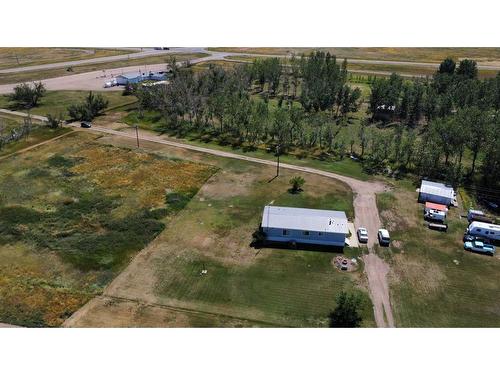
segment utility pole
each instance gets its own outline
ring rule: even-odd
[[[136,131],[136,135],[137,145],[138,149],[140,147],[139,142],[138,129],[138,127],[137,123],[135,127]]]
[[[280,161],[280,146],[279,143],[276,147],[277,157],[277,170],[276,177],[280,176],[279,175]]]

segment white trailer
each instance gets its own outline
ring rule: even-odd
[[[490,239],[496,241],[500,241],[500,225],[498,225],[476,221],[473,221],[468,228],[468,233],[472,235]]]

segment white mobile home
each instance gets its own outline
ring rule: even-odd
[[[291,243],[300,243],[344,247],[346,236],[349,233],[347,225],[347,218],[344,212],[339,211],[297,208],[273,206],[265,206],[262,219],[261,228],[268,241]]]
[[[497,241],[500,241],[500,225],[498,225],[476,221],[473,221],[468,228],[468,232],[469,234],[486,238]]]
[[[453,188],[440,183],[430,181],[422,180],[421,186],[419,191],[418,202],[422,203],[429,202],[437,203],[449,206],[454,198],[454,192]]]

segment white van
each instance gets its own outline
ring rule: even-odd
[[[468,234],[485,238],[491,239],[496,241],[500,241],[500,225],[498,225],[476,221],[473,221],[468,228]]]

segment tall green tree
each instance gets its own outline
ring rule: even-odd
[[[468,59],[465,59],[460,61],[459,65],[456,71],[456,74],[465,78],[473,79],[477,78],[478,72],[477,65],[476,61]]]
[[[106,109],[108,105],[108,100],[99,94],[95,95],[91,90],[83,102],[79,104],[73,104],[68,107],[68,113],[71,118],[75,120],[91,121],[92,120]]]
[[[352,328],[361,327],[362,319],[360,312],[361,308],[361,301],[358,295],[357,295],[343,291],[336,297],[336,306],[329,316],[329,326],[333,328]]]
[[[9,100],[16,102],[18,106],[29,109],[37,106],[41,98],[45,95],[46,91],[45,85],[41,82],[34,82],[31,84],[23,83],[18,85],[13,88],[14,92],[9,96]]]
[[[452,58],[448,57],[446,59],[442,61],[439,67],[438,72],[440,74],[454,74],[456,68],[456,64],[454,60]]]

